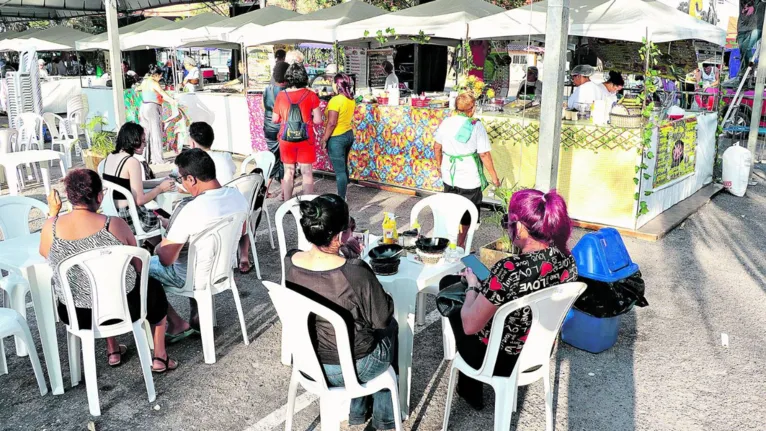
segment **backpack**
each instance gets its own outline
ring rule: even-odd
[[[293,103],[288,92],[284,92],[290,105],[286,120],[284,122],[285,126],[282,135],[282,141],[295,143],[305,141],[309,139],[308,128],[308,124],[304,121],[302,113],[300,109],[300,105],[309,93],[307,89],[297,103]]]

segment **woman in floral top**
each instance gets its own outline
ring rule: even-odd
[[[521,190],[512,196],[509,206],[509,232],[514,245],[521,250],[521,254],[501,260],[492,267],[490,276],[482,282],[469,270],[463,274],[465,281],[461,281],[457,276],[445,277],[440,284],[443,289],[456,283],[466,283],[468,288],[464,305],[459,312],[454,312],[449,318],[455,336],[457,348],[462,358],[474,368],[479,368],[484,360],[493,317],[499,307],[533,292],[563,283],[575,281],[577,277],[576,264],[567,246],[572,227],[564,199],[554,191],[546,193],[536,190]],[[512,372],[525,341],[532,322],[531,309],[526,307],[510,314],[505,323],[500,350],[494,371],[497,376],[509,376]],[[458,382],[458,393],[475,408],[479,409],[483,407],[481,383],[461,375]]]

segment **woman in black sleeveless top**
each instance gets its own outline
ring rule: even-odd
[[[279,182],[283,179],[284,173],[284,166],[281,160],[279,150],[279,143],[276,139],[281,125],[273,123],[273,109],[277,94],[286,88],[285,73],[290,64],[283,62],[277,62],[274,67],[273,76],[273,82],[265,89],[263,98],[264,106],[264,134],[269,149],[275,156],[275,164],[271,173],[271,178]]]

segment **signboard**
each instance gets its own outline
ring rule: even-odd
[[[384,88],[387,75],[384,69],[384,64],[387,60],[393,64],[393,49],[375,49],[377,50],[369,49],[367,52],[368,63],[369,83],[370,88]]]
[[[713,44],[699,41],[695,41],[694,46],[698,63],[708,63],[718,65],[723,64],[723,50]]]
[[[274,63],[273,46],[257,46],[247,48],[247,63],[248,89],[262,91],[270,84],[272,73],[272,66]]]
[[[345,73],[356,76],[356,81],[359,85],[364,86],[368,83],[367,66],[367,51],[365,48],[347,47],[345,49],[346,58],[345,67]]]
[[[668,123],[659,128],[659,140],[656,153],[656,162],[653,185],[655,189],[663,186],[675,180],[695,172],[696,156],[697,124],[696,119],[692,118]]]

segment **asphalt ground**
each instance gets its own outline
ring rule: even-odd
[[[593,354],[559,343],[554,359],[556,430],[760,430],[766,428],[766,373],[762,365],[766,357],[763,330],[766,320],[766,264],[762,251],[766,246],[766,232],[762,223],[766,205],[766,182],[761,178],[743,199],[723,193],[662,240],[654,243],[625,238],[628,250],[644,275],[649,306],[623,315],[618,343],[603,353]],[[253,273],[236,277],[245,311],[250,346],[244,346],[232,296],[225,293],[216,298],[218,326],[214,332],[218,363],[205,365],[199,338],[191,338],[169,347],[169,354],[181,363],[177,370],[154,377],[157,399],[149,404],[132,336],[118,337],[129,349],[121,367],[108,368],[104,341],[97,342],[98,380],[102,417],[89,416],[85,385],[70,387],[64,326],[57,327],[65,394],[40,396],[27,358],[16,358],[12,340],[4,340],[10,374],[0,377],[0,430],[83,430],[91,424],[98,430],[283,430],[290,369],[279,362],[281,325],[264,287]],[[431,318],[415,332],[410,416],[403,426],[409,430],[441,430],[450,364],[442,360],[441,330],[431,297],[427,305]],[[417,198],[353,185],[347,196],[359,228],[379,232],[383,211],[394,211],[405,223]],[[542,430],[545,426],[542,382],[519,390],[519,406],[511,430]],[[485,409],[477,412],[456,396],[449,430],[492,430],[494,397],[490,388],[485,388]],[[263,279],[277,281],[281,270],[278,253],[269,246],[267,228],[262,222],[256,238]],[[296,430],[320,429],[319,408],[314,396],[300,392],[294,426]],[[500,228],[486,221],[487,211],[474,241],[474,249],[499,237]],[[28,320],[42,360],[33,307],[28,308]],[[317,192],[334,192],[334,181],[330,178],[317,181]],[[186,317],[189,304],[184,298],[170,297],[171,303]],[[294,223],[285,223],[288,244],[297,243]],[[42,189],[31,186],[23,194],[44,200]],[[54,166],[53,181],[60,190],[60,175]],[[280,203],[269,200],[272,217]],[[572,245],[585,232],[577,230]],[[32,219],[32,226],[39,227],[42,219]],[[430,222],[425,216],[421,222],[427,230]],[[722,333],[728,337],[728,346],[722,345]]]

